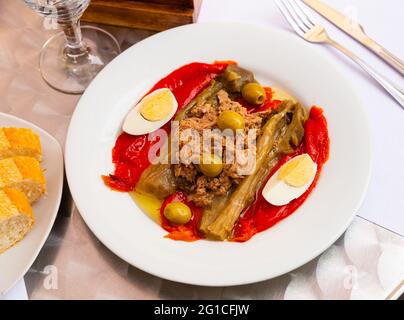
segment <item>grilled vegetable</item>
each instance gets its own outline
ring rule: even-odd
[[[214,197],[213,202],[212,200],[212,205],[204,210],[200,220],[198,228],[201,233],[207,235],[209,232],[208,227],[215,221],[226,205],[228,199],[230,195],[232,190],[227,194],[223,195]]]
[[[241,90],[246,83],[253,82],[255,81],[253,73],[249,71],[239,67],[236,65],[229,65],[224,72],[222,80],[225,86],[228,91],[233,93],[237,93],[241,92]]]
[[[142,174],[136,187],[136,189],[143,193],[156,195],[159,199],[163,199],[172,194],[176,191],[176,187],[175,178],[172,171],[170,164],[156,164],[154,165],[150,165]]]

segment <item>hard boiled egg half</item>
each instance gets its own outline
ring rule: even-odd
[[[123,126],[123,131],[132,135],[141,135],[150,133],[160,128],[168,122],[175,114],[178,108],[178,103],[174,95],[170,89],[162,88],[154,91],[145,96],[128,114],[125,119]]]
[[[304,194],[313,182],[317,171],[317,165],[308,154],[302,154],[291,159],[281,166],[268,181],[262,192],[263,197],[270,203],[276,206],[280,206],[285,205]]]

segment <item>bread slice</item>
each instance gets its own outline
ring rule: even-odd
[[[44,175],[39,163],[34,157],[17,156],[16,157],[0,160],[0,190],[4,188],[11,188],[16,189],[24,193],[31,204],[36,201],[46,192],[46,183]]]
[[[30,129],[28,128],[0,128],[0,160],[6,158],[16,156],[30,156],[35,158],[39,161],[42,161],[42,152],[40,140],[39,136]]]
[[[9,248],[13,246],[18,242],[25,237],[26,234],[32,229],[34,222],[34,218],[31,207],[27,198],[22,192],[14,189],[5,188],[0,191],[0,254]]]

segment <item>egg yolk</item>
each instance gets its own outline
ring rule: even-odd
[[[140,113],[146,120],[153,121],[159,121],[164,119],[169,116],[173,109],[174,102],[174,98],[169,90],[163,90],[159,92],[148,96],[143,99],[142,104],[140,108]]]
[[[284,164],[281,168],[279,172],[279,179],[282,180],[289,185],[295,187],[300,187],[304,185],[309,182],[315,172],[314,171],[314,162],[308,154],[305,154],[298,156]]]

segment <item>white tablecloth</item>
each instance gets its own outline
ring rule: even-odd
[[[25,284],[24,279],[22,279],[5,295],[4,296],[0,295],[0,300],[27,300],[28,298],[28,296]]]

